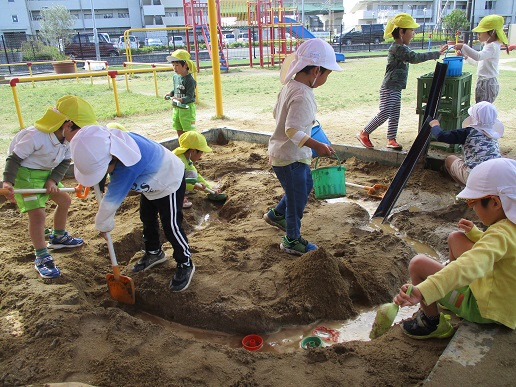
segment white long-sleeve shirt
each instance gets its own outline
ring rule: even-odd
[[[477,72],[478,77],[486,79],[498,77],[499,71],[499,62],[501,46],[500,42],[497,41],[485,44],[482,50],[478,51],[464,44],[461,51],[467,58],[466,62],[478,67]]]

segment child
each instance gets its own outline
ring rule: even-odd
[[[462,43],[455,44],[454,48],[465,58],[467,62],[473,65],[478,66],[477,75],[478,76],[475,90],[475,102],[483,101],[494,102],[499,92],[499,85],[497,79],[499,72],[499,62],[501,42],[507,45],[508,41],[503,29],[504,21],[504,17],[497,15],[489,15],[484,17],[472,31],[478,32],[478,38],[483,46],[482,51],[478,52],[467,45]],[[509,52],[507,47],[507,54]]]
[[[145,246],[145,254],[133,268],[133,272],[144,271],[166,261],[166,256],[161,247],[158,214],[166,237],[174,249],[173,256],[177,263],[177,267],[169,288],[175,292],[186,290],[189,285],[195,270],[186,236],[182,226],[183,215],[182,206],[185,191],[184,166],[178,157],[158,143],[134,133],[92,125],[81,129],[71,141],[71,151],[74,162],[76,180],[85,186],[91,186],[99,183],[106,174],[110,173],[110,182],[106,193],[100,203],[95,222],[96,228],[102,233],[113,230],[115,213],[130,190],[140,193],[140,218],[143,224],[143,238]]]
[[[516,238],[516,161],[505,158],[496,158],[480,164],[472,170],[465,189],[459,193],[458,198],[465,199],[469,207],[473,208],[482,223],[489,227],[483,233],[472,222],[461,218],[457,226],[465,232],[453,232],[448,239],[450,254],[450,262],[446,266],[425,255],[417,255],[410,261],[409,272],[414,286],[410,295],[405,294],[409,284],[404,284],[393,302],[401,306],[420,304],[421,308],[414,319],[403,322],[402,327],[404,333],[416,339],[439,338],[450,337],[454,332],[446,316],[438,311],[437,302],[466,320],[477,323],[499,323],[512,329],[516,329]]]
[[[195,131],[196,127],[196,113],[195,100],[196,82],[191,73],[196,72],[196,68],[193,62],[190,58],[190,54],[185,49],[180,49],[173,52],[171,56],[167,56],[167,61],[172,62],[176,74],[173,75],[173,90],[163,96],[166,99],[172,99],[174,108],[172,118],[173,127],[177,132],[179,138],[184,132],[191,131]]]
[[[273,169],[284,190],[284,195],[275,208],[269,210],[264,216],[264,220],[268,223],[287,231],[280,245],[280,249],[290,254],[301,255],[309,251],[317,249],[316,245],[305,240],[300,236],[301,221],[306,204],[313,185],[310,169],[313,148],[321,156],[330,156],[333,150],[329,145],[320,142],[310,137],[311,129],[315,122],[316,104],[313,89],[323,85],[332,71],[341,71],[341,67],[337,64],[333,48],[323,40],[315,38],[306,41],[301,44],[294,55],[294,60],[290,63],[286,77],[281,81],[284,85],[279,94],[273,113],[276,120],[276,128],[269,141],[268,151]]]
[[[430,121],[431,130],[432,134],[438,141],[450,144],[463,144],[464,160],[454,155],[447,156],[445,160],[445,167],[452,178],[461,185],[465,187],[467,178],[471,170],[477,165],[490,159],[502,157],[499,148],[498,139],[503,136],[504,128],[503,124],[497,119],[497,112],[495,107],[491,103],[483,101],[476,104],[468,109],[469,116],[463,123],[463,128],[449,131],[443,131],[439,125],[439,120],[434,120]]]
[[[389,49],[388,58],[385,75],[380,90],[380,100],[379,111],[375,117],[356,135],[361,144],[369,149],[374,147],[369,138],[370,134],[388,119],[387,147],[396,150],[401,150],[402,146],[396,141],[401,105],[401,91],[406,88],[409,67],[409,63],[415,64],[434,59],[438,59],[442,53],[444,53],[449,46],[445,45],[441,46],[440,51],[417,53],[411,50],[408,46],[414,35],[414,29],[420,27],[409,14],[401,13],[389,20],[386,27],[384,36],[386,39],[392,36],[394,38],[394,42]]]
[[[173,150],[173,153],[181,159],[185,167],[185,176],[188,176],[189,173],[197,179],[197,182],[200,186],[186,182],[186,191],[192,192],[194,189],[203,191],[207,188],[211,188],[208,182],[198,173],[194,163],[201,159],[203,152],[212,152],[212,150],[207,144],[205,137],[200,133],[191,131],[182,134],[179,138],[179,147]],[[211,200],[222,197],[226,198],[224,194],[213,195],[215,194],[210,194],[206,197]],[[185,197],[183,204],[183,208],[190,208],[193,204]]]
[[[71,197],[58,189],[64,187],[60,182],[65,175],[71,162],[70,150],[68,140],[71,132],[83,126],[96,123],[96,118],[92,108],[87,102],[76,96],[68,95],[58,99],[55,107],[48,109],[44,116],[35,122],[34,126],[24,129],[17,133],[10,144],[3,177],[3,188],[7,188],[11,192],[7,197],[12,203],[17,203],[21,212],[27,212],[29,219],[29,235],[35,250],[35,268],[40,276],[45,279],[60,277],[60,271],[47,249],[75,248],[84,244],[82,239],[73,237],[65,231],[68,211],[71,203]],[[48,198],[57,204],[54,214],[53,231],[49,236],[49,243],[45,244],[45,208]],[[18,189],[37,188],[45,188],[47,192],[43,194],[13,194],[13,187]]]

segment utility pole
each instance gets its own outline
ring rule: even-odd
[[[99,41],[96,26],[95,16],[94,9],[94,0],[91,0],[91,9],[92,15],[93,29],[95,48],[96,56],[96,60],[99,61],[100,61],[100,56]]]

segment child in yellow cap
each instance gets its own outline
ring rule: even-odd
[[[385,75],[380,90],[380,98],[379,111],[375,117],[357,134],[357,138],[364,147],[369,148],[375,147],[369,139],[371,133],[388,120],[387,143],[387,147],[396,150],[401,150],[403,146],[396,142],[401,106],[401,91],[406,88],[409,68],[410,63],[415,64],[438,58],[445,52],[448,46],[444,45],[437,51],[418,53],[411,50],[408,45],[414,36],[415,29],[419,27],[411,15],[404,13],[400,13],[388,21],[384,34],[385,39],[392,37],[394,38],[394,42],[389,49],[388,58]]]
[[[187,51],[183,49],[175,50],[171,55],[166,58],[173,66],[176,74],[173,75],[173,89],[163,97],[167,100],[171,99],[174,108],[172,118],[173,127],[177,132],[178,138],[184,133],[190,131],[195,131],[196,127],[196,109],[195,105],[196,93],[196,82],[192,74],[196,72],[196,68]]]
[[[501,42],[507,45],[508,41],[503,29],[504,17],[497,15],[488,15],[483,18],[473,30],[478,33],[478,38],[483,46],[482,50],[479,52],[465,44],[461,43],[457,43],[454,47],[465,58],[468,63],[478,67],[477,74],[478,75],[475,92],[475,99],[476,103],[483,101],[493,103],[499,92],[499,85],[497,79],[499,72],[499,61],[501,46]]]
[[[22,213],[27,212],[29,219],[29,235],[35,250],[35,268],[41,277],[46,279],[60,277],[60,271],[47,249],[75,248],[84,244],[82,239],[73,237],[65,231],[68,210],[71,203],[71,197],[66,193],[60,192],[59,188],[63,186],[60,182],[65,175],[71,162],[71,156],[69,142],[79,128],[96,123],[96,118],[92,108],[87,102],[77,96],[67,95],[58,100],[55,107],[49,108],[42,118],[36,121],[34,126],[21,130],[13,139],[10,145],[3,176],[2,187],[8,189],[7,199],[17,204]],[[57,204],[54,215],[53,231],[50,235],[48,244],[45,243],[45,208],[48,198]],[[47,192],[43,194],[14,194],[13,188],[21,189],[36,188],[45,188]]]
[[[210,184],[199,174],[194,164],[196,161],[200,160],[204,152],[212,152],[212,150],[207,144],[206,138],[201,134],[197,132],[185,132],[179,138],[179,147],[173,150],[174,154],[179,157],[185,166],[186,190],[189,191],[198,190],[203,191],[211,188]],[[207,197],[209,200],[220,201],[224,200],[228,197],[217,190],[214,194],[210,193]],[[188,208],[192,206],[192,203],[185,197],[183,204],[183,208]],[[195,183],[190,182],[188,178],[195,179]]]

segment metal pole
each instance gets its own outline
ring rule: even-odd
[[[94,8],[94,0],[91,0],[91,9],[92,15],[93,29],[95,48],[96,56],[96,60],[99,61],[100,61],[100,56],[99,41],[96,26]]]
[[[302,0],[301,5],[302,10],[301,19],[301,24],[306,28],[304,21],[304,0]]]

